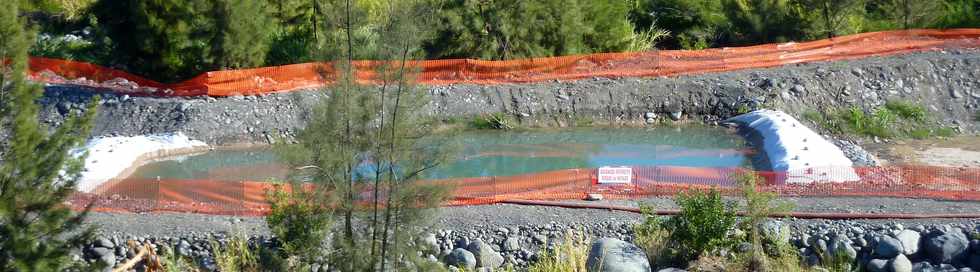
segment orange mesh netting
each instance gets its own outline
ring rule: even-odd
[[[666,50],[626,53],[609,53],[499,61],[489,61],[466,59],[429,60],[413,62],[409,65],[421,70],[416,81],[423,84],[452,84],[456,83],[487,84],[536,82],[555,80],[571,80],[595,77],[641,77],[668,76],[769,67],[796,63],[851,59],[911,52],[957,48],[980,48],[980,29],[952,29],[948,30],[916,30],[873,32],[799,43],[768,44],[754,46],[697,50]],[[113,69],[80,62],[35,57],[30,59],[29,71],[37,79],[51,83],[89,85],[137,95],[186,96],[208,95],[217,96],[251,95],[286,91],[323,86],[322,74],[332,79],[333,67],[330,63],[309,63],[249,69],[208,72],[183,82],[168,84],[161,83]],[[355,61],[357,81],[376,84],[379,80],[376,69],[383,62],[373,61]]]
[[[445,205],[473,205],[490,204],[518,200],[582,200],[589,194],[597,193],[611,199],[638,199],[651,196],[672,195],[685,190],[716,188],[728,195],[738,194],[735,175],[747,171],[737,168],[632,167],[633,183],[614,185],[596,183],[596,169],[569,169],[505,177],[479,177],[421,181],[422,183],[446,185],[453,188],[451,198]],[[80,209],[90,203],[95,211],[138,212],[164,211],[235,215],[264,215],[270,210],[265,194],[275,187],[273,183],[245,181],[199,180],[166,180],[127,179],[114,183],[108,183],[90,193],[76,193],[71,200],[73,206]],[[815,197],[862,196],[920,198],[947,200],[980,201],[980,169],[966,168],[919,166],[893,166],[889,167],[841,168],[827,169],[828,177],[839,176],[835,173],[857,173],[861,180],[841,182],[816,181],[805,184],[792,184],[784,182],[791,173],[769,172],[757,172],[766,181],[758,186],[760,190],[775,192],[782,196],[811,196]],[[368,202],[372,195],[369,187],[365,187],[359,198]]]

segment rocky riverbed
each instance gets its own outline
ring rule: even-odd
[[[468,255],[457,250],[465,250],[475,256],[489,256],[493,264],[500,262],[521,267],[534,260],[538,254],[550,244],[563,241],[563,236],[571,231],[582,232],[591,239],[614,238],[629,242],[633,241],[632,224],[643,219],[640,215],[626,212],[501,204],[497,205],[441,208],[436,213],[424,235],[416,238],[428,248],[423,254],[439,261],[447,261],[455,249],[465,262]],[[172,247],[206,264],[210,255],[210,240],[221,240],[233,235],[251,237],[254,243],[270,246],[275,244],[261,217],[246,217],[164,213],[154,214],[116,214],[94,213],[88,223],[99,228],[103,239],[80,251],[80,256],[92,260],[100,259],[120,261],[134,253],[124,247],[125,240],[148,241],[163,247]],[[974,250],[977,237],[973,236],[980,224],[980,218],[968,219],[871,220],[781,220],[781,224],[790,228],[792,242],[809,261],[815,261],[816,252],[826,252],[827,247],[851,247],[865,266],[876,259],[889,261],[899,257],[890,254],[874,255],[879,241],[888,239],[883,236],[897,236],[902,230],[911,230],[920,233],[919,251],[925,249],[925,241],[937,234],[936,229],[946,233],[956,227],[964,232],[970,250]],[[980,203],[918,199],[876,198],[786,198],[802,212],[876,213],[980,213]],[[598,203],[632,206],[642,203],[661,209],[677,209],[670,198],[649,198],[637,201],[605,200]],[[941,266],[924,251],[901,254],[917,265]],[[969,262],[958,264],[949,262],[958,269],[969,266]]]

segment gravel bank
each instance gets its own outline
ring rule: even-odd
[[[427,86],[430,102],[423,112],[443,118],[464,117],[496,112],[509,114],[526,125],[557,127],[573,124],[576,119],[586,118],[613,123],[643,125],[649,112],[657,119],[674,118],[712,123],[730,117],[741,108],[753,109],[762,105],[787,112],[799,118],[803,111],[853,106],[874,107],[894,98],[924,104],[944,124],[954,126],[967,133],[977,133],[980,125],[973,117],[980,107],[980,50],[964,49],[952,51],[928,52],[846,61],[792,65],[773,68],[665,78],[592,79],[575,81],[526,84]],[[193,138],[214,145],[268,142],[271,136],[280,133],[288,135],[305,125],[312,108],[323,95],[317,91],[299,91],[261,96],[167,98],[135,97],[104,94],[93,135],[144,135],[182,131]],[[43,100],[42,121],[56,124],[63,121],[64,114],[75,108],[81,108],[98,90],[67,86],[48,85]]]

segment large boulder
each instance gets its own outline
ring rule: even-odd
[[[888,236],[882,236],[874,250],[874,256],[878,258],[889,259],[895,257],[903,252],[903,247],[901,241],[892,237]]]
[[[959,229],[953,229],[939,235],[933,236],[925,240],[923,244],[923,249],[927,257],[934,263],[941,264],[945,263],[950,264],[955,264],[960,262],[965,259],[968,253],[969,241],[963,232]]]
[[[591,272],[647,272],[651,271],[647,257],[644,251],[637,246],[621,240],[613,238],[603,238],[594,242],[590,249],[586,264],[587,270]]]
[[[908,229],[900,231],[895,237],[900,241],[903,248],[903,254],[907,255],[911,255],[916,253],[919,249],[920,233],[916,231]]]
[[[448,265],[466,269],[466,271],[474,271],[477,264],[477,261],[473,253],[461,248],[457,248],[452,250],[448,255],[444,257],[444,262]]]
[[[477,267],[482,267],[494,269],[499,267],[503,264],[504,260],[503,256],[492,248],[491,245],[484,242],[480,239],[476,239],[465,248],[475,255]]]
[[[888,268],[890,272],[912,272],[912,264],[908,258],[904,254],[900,254],[888,262]]]

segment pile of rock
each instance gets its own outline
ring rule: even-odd
[[[793,239],[794,244],[799,247],[807,263],[811,265],[820,265],[822,260],[829,253],[845,254],[858,260],[858,264],[872,272],[948,271],[980,271],[980,228],[975,227],[947,225],[925,226],[920,225],[908,228],[896,223],[884,226],[862,226],[855,224],[839,223],[832,227],[827,224],[810,226],[809,230]]]

